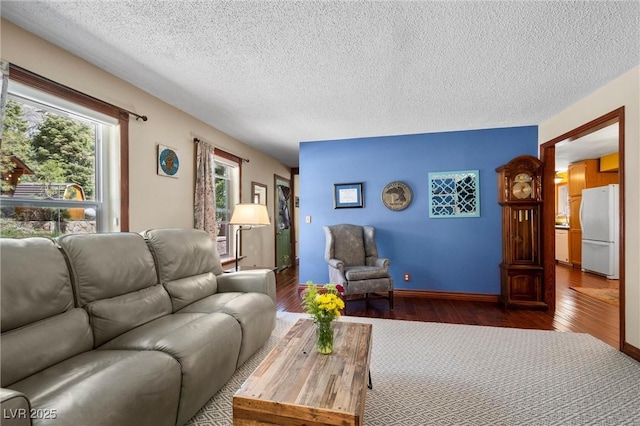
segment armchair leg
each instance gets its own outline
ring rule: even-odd
[[[389,291],[389,300],[390,310],[392,311],[394,310],[393,295],[393,291]]]

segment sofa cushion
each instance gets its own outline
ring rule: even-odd
[[[264,293],[253,293],[231,292],[229,293],[220,293],[204,298],[185,307],[178,313],[194,313],[198,312],[205,313],[221,312],[232,316],[240,324],[242,331],[242,341],[237,366],[242,365],[255,351],[261,347],[268,338],[275,326],[276,308],[270,296]]]
[[[142,236],[136,233],[103,233],[101,234],[76,234],[59,237],[57,241],[67,256],[72,270],[72,283],[76,291],[77,305],[81,307],[96,300],[106,299],[146,288],[158,284],[154,260]]]
[[[1,242],[0,271],[1,293],[0,323],[2,332],[14,329],[67,311],[73,308],[73,294],[66,262],[52,240],[42,238],[14,239],[2,238]]]
[[[176,313],[213,313],[218,312],[230,301],[243,295],[245,293],[237,292],[230,292],[228,293],[219,293],[206,297],[186,306]]]
[[[159,229],[143,231],[144,237],[147,241],[158,263],[158,276],[161,283],[210,272],[219,276],[223,271],[215,242],[207,232],[195,229],[175,228]]]
[[[2,349],[0,353],[1,359],[1,385],[5,387],[66,359],[92,349],[93,345],[93,338],[87,313],[83,309],[77,308],[64,313],[2,334],[0,342]]]
[[[217,280],[215,274],[208,272],[203,274],[187,277],[166,282],[164,282],[164,286],[171,297],[171,301],[173,313],[192,303],[208,296],[216,294],[217,288]]]
[[[13,385],[12,389],[22,392],[30,399],[32,409],[55,413],[55,419],[47,419],[33,418],[33,426],[45,425],[140,426],[175,426],[180,390],[181,372],[180,367],[174,358],[161,352],[151,351],[89,351],[57,364]]]
[[[164,287],[158,284],[141,290],[102,300],[98,300],[88,304],[84,307],[90,315],[94,338],[96,347],[134,328],[171,313],[172,309],[170,299]]]
[[[241,343],[242,331],[239,324],[233,317],[220,313],[208,314],[186,313],[168,315],[136,328],[108,342],[98,349],[103,350],[125,349],[130,350],[158,350],[171,355],[180,363],[182,370],[182,384],[178,418],[176,424],[184,424],[222,387],[235,371]]]

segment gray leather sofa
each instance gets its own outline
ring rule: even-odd
[[[269,270],[223,273],[214,241],[204,232],[191,229],[160,229],[137,233],[121,233],[67,235],[54,240],[42,238],[1,239],[1,391],[3,425],[183,425],[226,383],[238,367],[266,342],[275,324],[275,275]]]

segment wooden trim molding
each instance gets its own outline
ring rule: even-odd
[[[9,74],[9,79],[11,79],[49,94],[56,96],[118,119],[120,132],[120,232],[129,232],[129,112],[113,105],[53,81],[10,63]]]
[[[479,302],[498,303],[500,295],[498,295],[471,293],[445,292],[421,290],[394,290],[394,297],[403,297],[416,298],[431,299],[446,300],[469,301]]]
[[[120,120],[121,116],[121,112],[125,112],[126,120],[129,120],[128,110],[127,112],[113,105],[81,92],[56,82],[10,63],[9,72],[9,78],[52,95],[57,96]]]
[[[543,286],[544,298],[550,312],[554,312],[556,308],[555,245],[555,184],[554,180],[555,174],[555,144],[540,148],[540,158],[544,165],[543,178],[543,200],[545,201],[542,208],[542,242],[542,257],[544,272],[544,282]]]
[[[625,207],[625,174],[624,161],[625,129],[625,107],[622,106],[574,129],[556,137],[540,145],[540,155],[545,167],[554,168],[555,162],[555,144],[565,140],[574,140],[617,122],[619,127],[618,141],[619,163],[619,171],[620,205]],[[543,219],[543,242],[545,249],[543,254],[545,262],[545,287],[549,296],[555,300],[555,279],[554,268],[547,267],[555,263],[555,247],[550,240],[553,232],[555,212],[554,208],[545,203]],[[619,332],[620,350],[626,353],[625,348],[629,346],[631,353],[639,350],[626,343],[625,324],[625,221],[624,208],[619,208],[619,217],[620,274],[619,278],[620,300]],[[543,186],[554,187],[553,170],[545,171]]]
[[[622,348],[622,352],[639,362],[640,362],[640,349],[637,348],[625,342],[624,341]]]

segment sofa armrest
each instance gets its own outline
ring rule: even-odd
[[[268,294],[276,304],[276,284],[275,275],[273,271],[269,269],[257,269],[255,270],[250,270],[226,273],[216,276],[217,280],[218,292],[258,292]]]
[[[31,409],[29,400],[25,395],[17,391],[5,388],[0,388],[0,401],[2,421],[2,426],[31,426]]]

